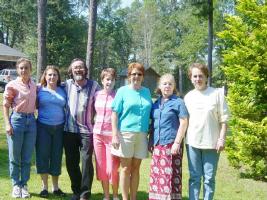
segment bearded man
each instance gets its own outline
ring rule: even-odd
[[[95,93],[100,88],[97,82],[87,78],[88,70],[85,63],[82,59],[77,58],[71,61],[68,72],[71,79],[67,80],[65,84],[65,88],[67,95],[66,120],[64,130],[65,131],[64,138],[64,145],[66,160],[66,166],[71,182],[71,188],[73,193],[71,200],[89,200],[91,195],[91,190],[94,172],[92,160],[93,146],[93,127],[92,123],[94,99]],[[79,165],[81,158],[81,169]]]

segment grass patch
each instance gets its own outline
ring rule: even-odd
[[[265,200],[267,197],[267,183],[265,182],[257,181],[249,179],[241,178],[238,171],[229,166],[225,153],[222,153],[219,164],[216,180],[216,190],[214,199],[217,200]],[[0,94],[0,200],[10,200],[12,199],[10,195],[11,191],[11,181],[9,177],[8,166],[8,154],[6,138],[4,131],[4,125],[2,111],[2,94]],[[149,177],[150,159],[146,159],[142,161],[140,176],[140,182],[137,200],[145,200],[149,198],[147,193],[148,189]],[[41,182],[40,178],[36,173],[36,169],[34,163],[34,157],[31,172],[31,177],[28,183],[30,192],[32,196],[31,200],[41,200],[38,195],[41,190]],[[58,198],[50,194],[49,199],[58,199],[67,200],[71,197],[70,181],[66,171],[64,158],[63,156],[62,174],[59,180],[59,184],[62,190],[68,194],[68,196],[64,198]],[[188,173],[186,157],[186,153],[184,151],[183,168],[183,200],[188,200]],[[92,200],[103,200],[102,190],[100,182],[95,179],[94,178],[92,190]]]

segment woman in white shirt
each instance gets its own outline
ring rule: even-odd
[[[224,97],[223,90],[207,86],[208,74],[209,76],[208,68],[204,65],[199,63],[195,63],[190,66],[188,75],[194,87],[194,89],[187,93],[184,100],[189,113],[189,124],[187,132],[186,141],[189,171],[190,175],[189,182],[189,200],[198,200],[201,186],[201,179],[203,176],[204,190],[203,195],[204,200],[209,200],[213,199],[215,187],[215,178],[220,152],[224,149],[226,136],[227,124],[229,117],[229,111]]]

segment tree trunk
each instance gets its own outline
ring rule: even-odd
[[[6,34],[6,39],[5,43],[8,47],[9,45],[9,27],[7,27]]]
[[[0,43],[3,43],[4,45],[4,34],[0,29]]]
[[[86,64],[88,68],[88,75],[89,79],[91,77],[91,73],[93,64],[94,43],[94,39],[96,30],[97,9],[97,0],[89,0],[89,13],[88,30],[88,34],[87,51],[86,60]]]
[[[44,70],[45,69],[47,60],[46,55],[46,14],[47,0],[37,0],[38,6],[38,31],[37,29],[38,35],[38,43],[37,62],[37,80],[35,81],[39,81],[42,73]]]
[[[212,84],[212,59],[213,43],[213,0],[208,0],[208,67],[210,75],[208,79],[208,85],[211,86]]]
[[[182,97],[183,95],[183,73],[182,66],[179,66],[179,92]]]
[[[16,41],[18,31],[14,31],[12,35],[12,38],[10,43],[10,47],[12,47],[12,49]]]

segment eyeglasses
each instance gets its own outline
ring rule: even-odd
[[[132,73],[131,76],[143,76],[143,74],[141,73]]]
[[[84,70],[84,66],[78,65],[74,65],[76,66],[72,66],[72,69],[79,70]]]

